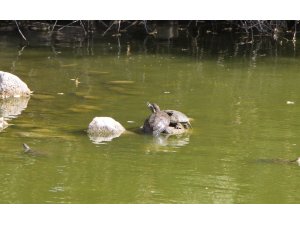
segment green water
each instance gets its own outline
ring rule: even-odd
[[[11,125],[0,133],[0,203],[300,203],[300,168],[297,164],[267,163],[260,159],[293,159],[299,156],[300,116],[300,74],[300,60],[297,56],[297,49],[293,50],[282,47],[275,53],[270,51],[259,54],[246,54],[241,51],[226,50],[212,41],[211,46],[200,46],[196,53],[191,47],[184,49],[177,43],[132,41],[128,43],[123,42],[120,49],[116,40],[95,39],[92,46],[56,45],[55,49],[48,45],[27,46],[22,50],[17,39],[2,36],[0,44],[0,70],[17,74],[34,92],[25,109],[8,121]],[[180,137],[156,138],[136,132],[150,112],[145,105],[147,101],[158,103],[162,108],[182,111],[192,118],[192,132]],[[117,120],[129,131],[111,142],[93,143],[84,131],[95,116],[110,116]],[[44,154],[44,156],[30,156],[22,153],[22,142]],[[296,104],[286,104],[291,101]],[[80,83],[75,82],[76,77]]]

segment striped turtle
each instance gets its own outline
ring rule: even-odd
[[[256,160],[256,162],[263,163],[271,163],[284,164],[297,163],[300,167],[300,157],[297,158],[292,160],[286,159],[260,159]]]
[[[147,105],[152,112],[152,113],[145,121],[143,127],[144,132],[148,133],[152,133],[154,136],[158,136],[159,134],[163,132],[169,127],[170,123],[170,119],[169,115],[165,112],[160,110],[159,106],[156,104],[147,102]]]
[[[173,110],[162,110],[165,112],[169,115],[170,119],[170,125],[173,126],[178,126],[177,124],[179,123],[183,125],[185,129],[190,128],[191,128],[191,125],[188,117],[183,113],[179,111]]]
[[[39,157],[47,156],[45,153],[39,152],[32,149],[25,143],[23,143],[23,147],[24,153],[32,156],[41,156]]]

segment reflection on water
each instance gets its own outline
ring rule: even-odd
[[[21,112],[27,108],[28,102],[30,98],[31,97],[20,97],[18,98],[12,97],[10,98],[0,99],[0,132],[5,129],[10,125],[12,125],[11,122],[7,122],[15,118],[17,118],[21,113]]]
[[[299,203],[299,166],[277,163],[252,163],[259,159],[293,159],[300,155],[298,138],[300,134],[299,110],[299,63],[293,46],[284,48],[267,42],[238,44],[232,38],[210,37],[200,37],[189,40],[179,35],[179,40],[158,41],[150,37],[145,41],[97,37],[87,40],[78,35],[73,37],[59,33],[52,46],[47,38],[25,48],[18,48],[18,38],[1,36],[0,42],[1,50],[0,54],[1,70],[15,73],[26,79],[34,93],[29,100],[14,99],[10,102],[0,101],[1,116],[14,119],[12,125],[1,132],[0,145],[0,195],[1,203]],[[194,118],[192,132],[177,136],[160,136],[156,138],[137,131],[149,112],[144,104],[148,101],[184,112]],[[108,141],[90,139],[86,132],[89,123],[95,116],[109,116],[115,118],[129,131],[121,136]],[[22,142],[45,153],[47,157],[30,157],[22,152]]]
[[[11,118],[15,118],[19,115],[20,115],[22,111],[26,109],[30,98],[27,98],[22,97],[18,98],[8,98],[0,100],[0,117]]]
[[[185,134],[181,135],[161,135],[157,137],[154,137],[154,141],[157,145],[162,146],[178,147],[182,147],[188,144],[189,142],[189,135]]]
[[[145,137],[148,141],[144,148],[145,153],[164,152],[175,152],[181,148],[189,144],[189,136],[188,134],[180,135],[170,135],[172,136],[161,134],[160,136],[154,137],[151,135],[145,135]]]
[[[123,133],[116,133],[118,134],[114,134],[107,136],[97,136],[88,134],[89,139],[95,144],[106,144],[102,142],[109,142],[113,140],[113,139],[118,137]]]

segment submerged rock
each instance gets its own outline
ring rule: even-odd
[[[125,131],[125,128],[118,122],[112,118],[110,117],[95,117],[89,125],[87,131],[90,138],[92,140],[96,142],[109,141],[111,141],[113,138],[118,137]]]
[[[28,96],[32,93],[31,92],[27,85],[18,77],[17,76],[7,72],[0,71],[0,98],[5,99],[3,98],[15,97]]]

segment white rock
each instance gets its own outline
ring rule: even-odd
[[[118,122],[112,118],[110,117],[95,117],[89,125],[87,131],[89,135],[104,137],[111,137],[109,136],[115,137],[121,135],[125,130],[125,128]]]
[[[32,93],[31,92],[27,85],[18,77],[17,76],[7,72],[0,71],[0,98],[5,99],[3,98],[14,97],[28,96]]]
[[[300,166],[300,157],[298,157],[298,159],[296,161],[299,166]]]
[[[8,126],[8,124],[4,119],[3,117],[0,117],[0,131],[4,129]]]

